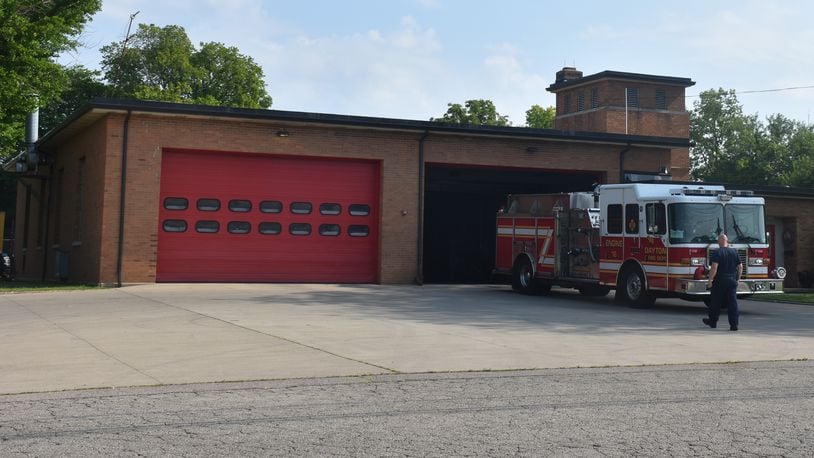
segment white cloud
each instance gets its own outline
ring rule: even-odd
[[[88,47],[59,60],[99,69],[99,47],[124,38],[130,14],[140,10],[135,23],[184,26],[193,43],[215,41],[236,47],[262,67],[277,109],[420,119],[441,116],[448,103],[477,98],[489,99],[516,125],[523,125],[526,111],[532,104],[554,105],[554,96],[545,90],[561,66],[574,65],[587,74],[608,70],[690,77],[698,83],[688,94],[719,87],[745,90],[814,85],[814,55],[809,48],[814,39],[810,0],[758,1],[722,1],[686,0],[682,7],[635,0],[622,7],[601,2],[542,5],[538,2],[510,2],[500,7],[435,0],[336,3],[328,0],[280,3],[266,0],[182,0],[160,3],[150,0],[105,0],[101,11],[87,27],[82,38]],[[738,96],[748,113],[782,113],[804,121],[814,103],[814,89]]]
[[[441,0],[417,0],[417,3],[422,6],[426,8],[437,8],[441,6]]]
[[[805,121],[809,118],[809,113],[814,103],[814,89],[794,90],[777,92],[747,93],[752,91],[814,85],[814,56],[810,50],[810,43],[814,41],[814,27],[808,14],[801,14],[801,7],[793,2],[745,2],[736,8],[715,10],[695,22],[688,23],[689,49],[682,53],[691,53],[696,56],[694,75],[699,82],[698,91],[720,87],[738,90],[738,101],[744,105],[744,111],[750,114],[757,113],[762,117],[777,113]]]
[[[432,101],[438,98],[436,89],[444,86],[437,83],[449,75],[439,54],[441,47],[434,31],[417,23],[414,18],[405,16],[395,30],[388,32],[375,30],[343,36],[316,36],[300,35],[265,45],[263,56],[257,59],[265,69],[275,103],[273,108],[307,111],[327,111],[344,114],[425,119],[442,113],[446,106],[432,107]]]
[[[489,98],[494,102],[499,113],[509,116],[514,126],[521,126],[525,124],[525,113],[532,105],[537,104],[545,107],[554,104],[554,96],[545,90],[551,78],[543,76],[527,70],[519,55],[519,51],[513,46],[508,44],[504,44],[492,48],[492,53],[485,58],[484,65],[486,70],[487,80],[482,82],[490,89],[491,94]]]
[[[416,49],[420,51],[437,51],[440,47],[436,35],[433,29],[429,28],[423,29],[419,26],[413,17],[407,16],[401,19],[402,28],[393,35],[393,42],[396,46],[407,49]]]

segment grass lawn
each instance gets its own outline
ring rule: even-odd
[[[773,302],[783,302],[807,304],[814,305],[814,292],[783,292],[785,293],[767,294],[763,294],[755,295],[748,299],[754,300]]]
[[[76,284],[40,282],[18,281],[9,282],[7,281],[0,281],[0,294],[27,292],[49,291],[70,290],[83,290],[98,289],[101,287]]]

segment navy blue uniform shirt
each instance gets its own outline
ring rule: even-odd
[[[712,253],[710,259],[711,263],[718,262],[718,267],[715,279],[724,278],[735,280],[737,275],[737,267],[741,262],[737,252],[734,248],[728,247],[722,247]]]

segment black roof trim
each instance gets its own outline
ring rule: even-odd
[[[691,146],[689,139],[683,138],[630,135],[595,132],[576,132],[518,127],[447,124],[430,121],[425,121],[290,111],[240,108],[125,99],[101,98],[93,98],[59,126],[41,138],[40,144],[46,143],[73,122],[95,109],[194,116],[219,117],[319,124],[378,129],[488,136],[535,138],[542,140],[577,141],[626,145],[636,145],[669,148],[686,148]]]
[[[609,70],[580,78],[567,80],[563,82],[551,84],[546,90],[550,92],[556,92],[560,90],[581,85],[603,79],[609,79],[628,80],[677,86],[688,87],[695,85],[695,82],[689,78],[654,75],[613,71]]]

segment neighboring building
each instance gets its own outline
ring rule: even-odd
[[[559,106],[555,130],[504,127],[444,125],[433,122],[96,98],[37,143],[43,164],[22,175],[18,192],[15,251],[20,278],[64,279],[92,284],[121,284],[182,281],[381,283],[489,282],[494,259],[495,213],[510,193],[586,191],[594,183],[613,183],[633,179],[688,179],[688,118],[683,106],[683,89],[693,84],[689,79],[605,72],[580,79],[559,80],[548,89],[557,93],[558,106],[567,95],[599,88],[596,107],[589,96],[589,109],[566,114]],[[625,81],[642,83],[640,87],[664,87],[668,110],[627,107],[628,134],[618,131],[618,101],[601,89],[614,87],[621,75]]]
[[[804,287],[811,288],[814,284],[814,231],[810,228],[814,227],[814,189],[804,188],[774,187],[752,187],[756,194],[764,197],[766,202],[765,209],[767,227],[774,252],[771,268],[778,266],[783,266],[789,271],[785,283],[787,287]]]

